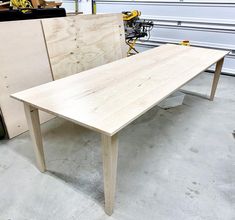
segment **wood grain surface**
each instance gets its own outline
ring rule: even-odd
[[[125,40],[123,22],[121,14],[101,14],[99,15],[81,15],[49,19],[42,20],[43,27],[49,55],[54,79],[58,79],[86,70],[120,59],[126,56],[125,45]]]
[[[27,122],[25,117],[23,105],[10,97],[10,94],[52,81],[52,77],[49,64],[40,21],[38,20],[33,20],[29,21],[22,21],[0,22],[0,28],[1,32],[0,37],[1,46],[0,47],[0,105],[8,133],[10,138],[28,130]],[[52,117],[48,115],[44,113],[40,113],[41,118],[41,122],[45,122]]]
[[[192,79],[215,63],[223,58],[228,52],[224,51],[172,45],[168,44],[157,48],[152,49],[137,55],[119,60],[99,67],[52,82],[12,95],[12,97],[32,105],[38,108],[54,114],[89,128],[111,136],[134,120]]]

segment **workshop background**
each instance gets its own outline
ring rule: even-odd
[[[198,46],[208,48],[222,49],[231,51],[231,53],[226,56],[223,72],[229,74],[235,75],[235,3],[234,1],[210,0],[212,1],[204,0],[178,0],[168,1],[140,0],[112,0],[98,0],[93,1],[97,13],[109,13],[138,10],[142,13],[141,18],[154,21],[154,27],[151,32],[151,36],[148,41],[144,40],[138,43],[139,49],[144,50],[167,43],[177,43],[183,39],[190,39],[190,44],[193,46]],[[78,3],[78,8],[85,13],[92,13],[92,2],[91,0],[80,0]],[[72,12],[76,10],[74,1],[67,0],[63,0],[63,5],[66,9],[68,11]]]
[[[127,0],[30,0],[32,4],[31,9],[23,9],[29,0],[1,0],[0,5],[0,44],[0,220],[217,220],[235,220],[235,0]],[[120,131],[119,138],[117,192],[114,214],[109,217],[104,211],[105,203],[102,164],[102,152],[98,133],[61,118],[46,114],[41,114],[41,125],[47,172],[41,173],[36,167],[36,161],[22,103],[10,98],[10,94],[46,83],[51,83],[67,76],[135,54],[135,50],[141,52],[168,43],[229,51],[225,58],[214,101],[205,100],[205,94],[209,94],[214,75],[215,65],[195,78]],[[145,36],[129,42],[127,47],[125,40],[128,36],[127,25],[143,32]],[[29,20],[24,22],[21,17],[16,19],[21,21],[10,21],[13,12],[18,15],[11,7],[12,2],[22,8],[20,16]],[[99,15],[105,13],[105,16],[96,17],[97,21],[91,17],[79,18],[81,14],[94,14]],[[125,51],[135,45],[134,54]],[[78,50],[83,42],[88,47]],[[99,46],[94,40],[99,35]],[[106,13],[124,13],[115,16]],[[143,26],[138,29],[138,21]],[[144,24],[151,29],[143,29]],[[96,27],[105,27],[103,30]]]

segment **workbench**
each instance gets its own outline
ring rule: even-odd
[[[13,94],[12,97],[21,101],[24,103],[25,112],[33,144],[39,170],[43,173],[46,169],[39,120],[38,109],[63,118],[100,133],[101,137],[103,157],[104,192],[105,196],[105,212],[110,216],[113,212],[115,194],[118,152],[118,132],[164,99],[178,89],[214,64],[216,63],[216,67],[210,96],[210,100],[214,99],[217,86],[223,63],[224,57],[228,52],[220,50],[216,50],[182,46],[167,44],[128,58],[124,58],[114,62],[55,81],[51,82],[20,92]]]

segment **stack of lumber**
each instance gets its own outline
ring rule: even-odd
[[[44,6],[46,8],[60,7],[62,4],[62,2],[49,1],[45,1]]]
[[[32,4],[34,8],[38,8],[38,6],[41,6],[43,8],[49,8],[60,7],[62,4],[62,2],[53,1],[37,0],[31,0]]]
[[[7,10],[8,9],[10,5],[10,1],[0,1],[0,10]]]
[[[0,72],[0,105],[2,114],[9,138],[14,137],[28,130],[23,108],[22,104],[10,98],[10,94],[20,91],[61,78],[123,58],[126,54],[125,49],[124,28],[121,14],[104,14],[100,15],[80,15],[61,18],[56,18],[37,20],[2,22],[0,24],[1,33],[0,41],[5,43],[1,45],[0,56],[1,58],[0,63],[1,67]],[[41,123],[53,118],[50,114],[40,113]]]

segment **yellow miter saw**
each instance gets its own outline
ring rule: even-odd
[[[142,19],[139,18],[141,14],[141,12],[137,10],[133,10],[135,11],[128,11],[122,12],[123,16],[124,23],[125,29],[125,34],[126,42],[129,47],[127,54],[129,56],[138,53],[138,52],[135,47],[136,41],[140,39],[141,38],[148,38],[144,40],[148,40],[150,36],[150,31],[152,30],[154,23],[153,25],[153,21],[146,20]]]

